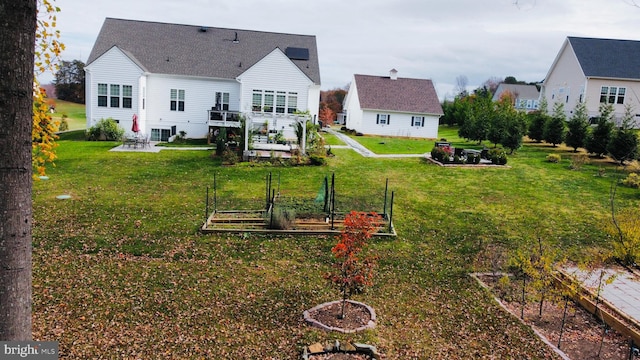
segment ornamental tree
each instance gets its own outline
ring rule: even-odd
[[[375,212],[369,213],[351,211],[346,217],[344,224],[344,229],[338,237],[338,243],[331,249],[334,256],[333,270],[323,276],[342,292],[342,303],[340,319],[344,318],[346,300],[354,294],[363,292],[367,286],[372,286],[373,272],[376,265],[377,258],[367,253],[366,249],[368,242],[376,228],[376,221],[380,218]]]
[[[553,113],[551,117],[545,124],[543,135],[544,140],[549,143],[550,143],[555,147],[563,142],[565,138],[566,129],[565,126],[566,120],[566,116],[564,112],[564,105],[561,101],[554,104]]]
[[[614,129],[613,116],[614,107],[610,104],[601,104],[599,108],[599,115],[596,126],[590,134],[591,135],[587,138],[586,147],[587,151],[599,157],[602,157],[607,154],[607,146],[611,138]]]
[[[37,80],[37,76],[46,72],[54,72],[57,68],[57,60],[64,49],[64,44],[59,40],[61,35],[59,30],[56,30],[57,22],[57,14],[61,9],[53,4],[54,0],[38,0],[36,12],[37,16],[37,26],[35,34],[34,65],[32,115],[33,122],[32,131],[32,167],[38,175],[44,175],[46,163],[52,163],[56,158],[55,150],[58,145],[56,142],[59,123],[53,121],[49,111],[49,106],[46,101],[44,91]]]
[[[632,161],[637,157],[638,151],[638,137],[633,127],[634,123],[634,113],[631,106],[627,104],[620,126],[613,131],[608,143],[606,149],[613,159],[615,159],[619,164],[624,166],[626,161]]]
[[[568,123],[568,130],[565,139],[565,144],[570,147],[572,147],[576,153],[577,149],[585,146],[586,141],[589,129],[589,124],[588,113],[585,102],[579,102],[576,106],[572,115]]]

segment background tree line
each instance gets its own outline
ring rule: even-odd
[[[622,118],[616,121],[612,104],[604,103],[600,105],[598,117],[590,118],[584,102],[578,103],[573,110],[571,118],[567,119],[563,102],[554,103],[551,113],[548,112],[548,105],[543,96],[538,110],[527,113],[516,110],[514,106],[516,100],[513,94],[506,93],[496,102],[491,101],[496,88],[494,79],[490,79],[481,87],[469,94],[460,85],[458,95],[451,101],[444,101],[443,106],[444,115],[440,119],[441,125],[459,125],[459,135],[463,138],[480,143],[487,141],[493,143],[495,147],[499,144],[513,152],[521,146],[525,135],[535,142],[547,142],[555,147],[562,143],[576,151],[580,148],[584,148],[586,152],[597,157],[609,156],[622,165],[627,162],[638,158],[638,139],[634,126],[634,109],[628,105]],[[508,83],[520,83],[512,77],[507,77]],[[458,79],[458,83],[464,83],[463,79]]]
[[[61,61],[58,70],[55,74],[54,84],[56,91],[56,96],[58,99],[76,103],[85,104],[85,73],[84,69],[85,65],[81,60],[74,60],[72,61]]]

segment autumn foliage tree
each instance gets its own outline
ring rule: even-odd
[[[368,213],[351,211],[346,217],[344,224],[344,229],[338,238],[338,242],[332,249],[335,261],[333,265],[333,270],[324,276],[342,292],[342,305],[340,319],[344,318],[346,300],[353,294],[362,292],[368,286],[372,285],[373,271],[376,265],[376,257],[367,253],[366,249],[368,242],[376,228],[376,222],[379,217],[376,213]]]
[[[32,140],[32,165],[37,175],[45,175],[45,165],[54,161],[56,157],[55,151],[58,127],[58,123],[54,122],[49,112],[49,106],[45,98],[46,93],[37,80],[37,75],[49,71],[53,73],[57,68],[57,60],[65,46],[60,41],[60,30],[55,30],[57,25],[57,13],[61,10],[53,4],[53,0],[38,0],[38,15],[34,57],[35,75],[33,85],[33,117]]]
[[[336,119],[336,114],[343,112],[343,108],[342,104],[347,93],[347,90],[338,88],[333,90],[321,91],[320,98],[320,109],[319,116],[322,121],[326,124],[332,124]]]
[[[322,122],[323,124],[328,125],[333,124],[336,118],[336,114],[329,108],[327,107],[323,107],[322,109],[321,107],[319,114],[319,118]]]

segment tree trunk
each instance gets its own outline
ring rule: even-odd
[[[566,320],[566,316],[568,305],[569,297],[567,296],[565,296],[565,302],[562,320],[561,327],[559,335],[558,343],[557,348],[559,349],[561,348],[561,344],[562,338],[563,333]]]
[[[27,341],[32,339],[31,322],[31,270],[31,240],[32,204],[31,200],[32,180],[31,147],[34,58],[36,19],[36,0],[0,0],[0,113],[0,341]]]

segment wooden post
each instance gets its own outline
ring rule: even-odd
[[[306,155],[306,125],[307,121],[306,117],[304,117],[303,124],[303,131],[301,149],[301,153],[303,156]]]

